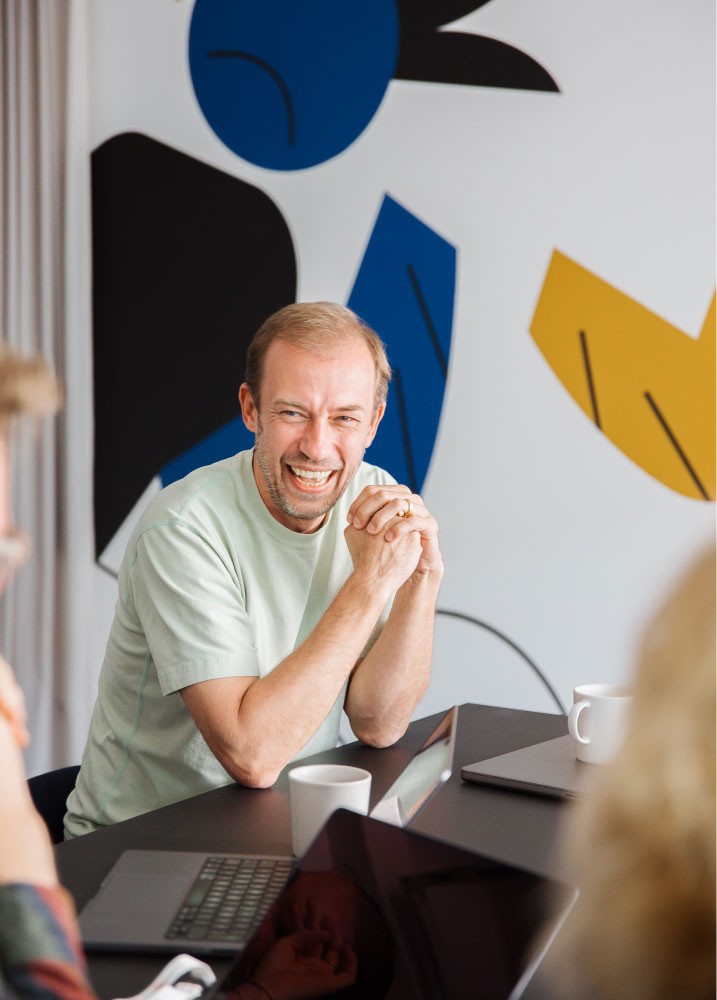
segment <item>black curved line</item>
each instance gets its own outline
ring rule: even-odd
[[[393,370],[393,376],[396,392],[403,443],[406,457],[409,485],[413,493],[418,493],[418,486],[410,436],[408,414],[402,381],[401,371],[397,368]]]
[[[586,334],[582,329],[579,333],[583,357],[593,411],[594,419],[596,425],[598,429],[602,430],[597,401],[593,376],[587,344]]]
[[[411,264],[407,264],[406,270],[421,311],[425,324],[445,380],[447,377],[447,362],[444,354],[424,296],[423,295],[415,270]]]
[[[705,500],[710,501],[711,499],[696,472],[660,410],[649,391],[645,391],[644,395],[647,401],[662,427],[686,468],[693,481]]]
[[[549,680],[538,666],[520,646],[493,626],[474,617],[464,613],[441,608],[437,608],[436,613],[468,622],[484,629],[502,640],[514,650],[533,670],[550,695],[562,714],[567,714],[566,709]]]
[[[237,50],[212,50],[207,53],[208,58],[234,58],[241,59],[254,64],[265,70],[272,78],[280,89],[286,108],[289,146],[293,146],[295,142],[295,114],[291,97],[287,84],[275,68],[265,60],[250,53]]]

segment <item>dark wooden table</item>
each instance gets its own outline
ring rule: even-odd
[[[566,805],[555,800],[464,783],[460,777],[460,766],[565,734],[567,722],[563,716],[468,704],[460,707],[453,777],[417,816],[413,829],[463,847],[549,875],[558,875],[554,850]],[[56,855],[61,879],[80,909],[94,894],[119,854],[130,848],[249,852],[291,854],[291,839],[287,774],[285,770],[271,789],[254,790],[231,784],[57,846]],[[362,766],[372,773],[371,806],[381,797],[440,718],[440,714],[413,722],[404,737],[392,748],[377,750],[353,743],[305,760],[309,763],[328,761]],[[167,961],[157,956],[94,954],[88,957],[93,984],[102,1000],[139,993]],[[226,961],[211,960],[217,975],[226,967]],[[544,995],[539,984],[528,995],[536,1000]]]

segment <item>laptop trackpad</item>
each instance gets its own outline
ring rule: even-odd
[[[150,942],[162,940],[174,915],[182,901],[193,878],[199,870],[200,862],[193,858],[188,859],[179,852],[146,852],[147,872],[143,871],[144,852],[126,852],[132,856],[126,860],[135,867],[132,872],[124,871],[122,862],[107,878],[97,896],[86,905],[79,917],[80,929],[85,944],[110,945],[136,940]]]

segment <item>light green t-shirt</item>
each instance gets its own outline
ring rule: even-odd
[[[343,535],[348,507],[366,484],[395,482],[385,471],[363,463],[350,486],[316,533],[302,534],[287,529],[272,517],[259,495],[252,469],[251,450],[195,471],[162,491],[149,505],[130,539],[119,574],[119,593],[77,786],[69,799],[65,825],[68,836],[76,836],[227,783],[232,780],[208,748],[178,692],[183,687],[204,680],[234,676],[265,676],[310,634],[353,569]],[[345,693],[345,686],[326,719],[295,759],[335,747]]]

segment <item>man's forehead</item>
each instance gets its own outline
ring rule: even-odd
[[[373,359],[371,351],[367,342],[360,334],[352,330],[338,330],[332,333],[307,337],[292,336],[291,331],[287,331],[285,335],[280,335],[270,343],[266,355],[266,361],[272,356],[277,357],[283,354],[304,354],[320,357],[333,357],[348,352],[359,354],[364,353],[373,365]]]
[[[348,389],[352,384],[357,390],[369,382],[372,392],[376,379],[376,371],[374,361],[368,346],[358,337],[333,340],[318,346],[297,344],[277,339],[269,346],[265,359],[262,381],[265,387],[268,381],[276,391],[283,392],[280,386],[292,387],[296,393],[303,388],[320,387],[326,379],[343,381]]]

